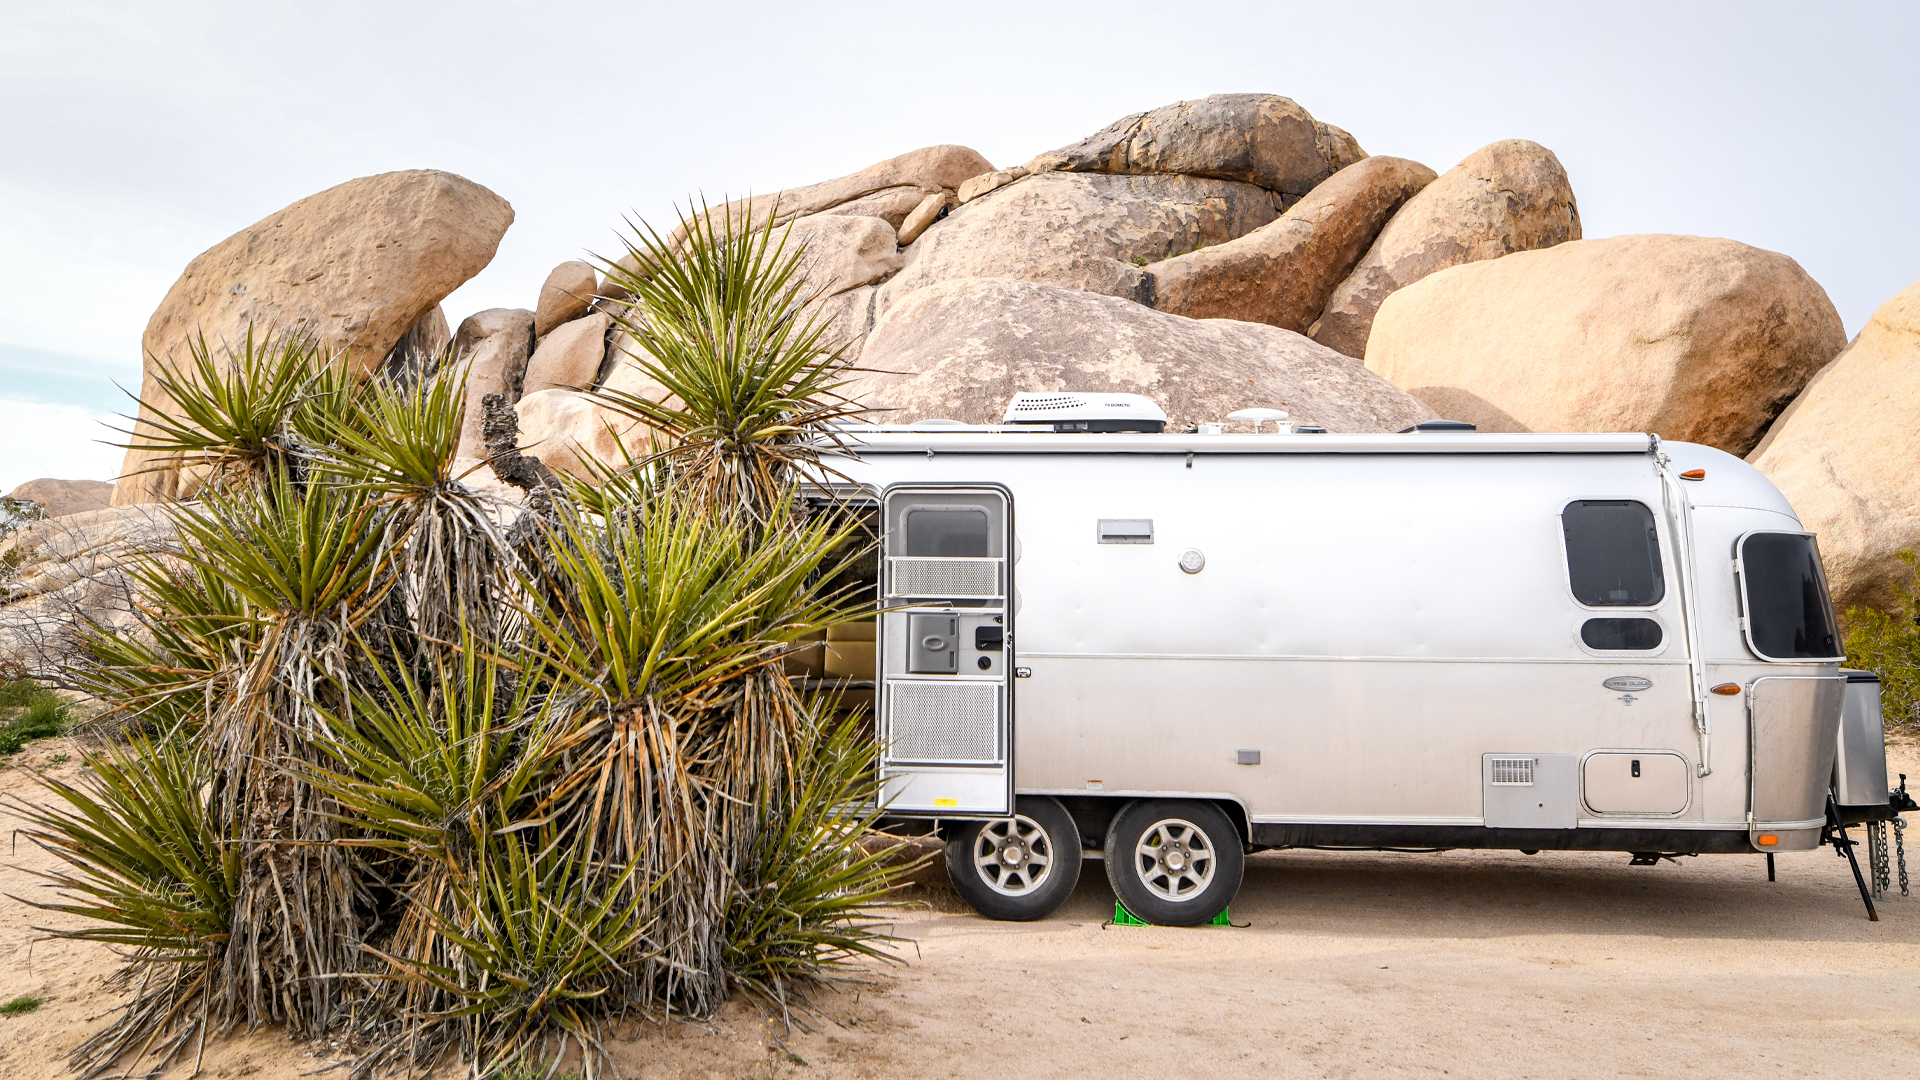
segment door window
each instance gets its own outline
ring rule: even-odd
[[[1657,533],[1653,513],[1641,502],[1585,500],[1568,503],[1561,513],[1571,589],[1578,603],[1591,607],[1651,607],[1659,604],[1665,593]]]
[[[903,554],[916,557],[961,557],[984,558],[990,556],[989,517],[984,509],[965,507],[915,507],[904,514],[905,548]]]

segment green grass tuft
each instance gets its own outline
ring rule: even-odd
[[[11,1016],[27,1014],[36,1011],[44,1002],[43,998],[32,995],[20,995],[0,1005],[0,1015]]]
[[[1899,587],[1896,607],[1888,612],[1859,607],[1847,611],[1848,631],[1844,644],[1849,666],[1877,672],[1881,680],[1883,717],[1888,731],[1920,732],[1920,577],[1911,576]],[[1897,553],[1910,568],[1920,561],[1912,550]]]
[[[25,680],[0,683],[0,707],[25,708],[20,714],[0,723],[0,758],[16,753],[30,742],[64,733],[70,722],[66,704],[55,695]]]

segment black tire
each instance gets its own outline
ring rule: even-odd
[[[1192,800],[1136,800],[1115,815],[1105,841],[1105,870],[1115,894],[1135,916],[1151,924],[1167,926],[1205,925],[1225,910],[1241,885],[1244,869],[1242,838],[1229,817],[1214,804]]]
[[[1033,921],[1049,915],[1065,901],[1077,884],[1082,860],[1079,832],[1070,814],[1053,797],[1018,796],[1013,818],[967,823],[950,838],[946,852],[949,877],[961,898],[979,914],[998,920]]]

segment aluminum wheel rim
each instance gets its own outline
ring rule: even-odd
[[[1142,885],[1157,898],[1176,903],[1189,901],[1203,894],[1213,880],[1216,860],[1214,847],[1208,835],[1192,822],[1176,818],[1158,820],[1143,831],[1136,845],[1134,869]]]
[[[1023,815],[1016,815],[1013,819],[993,821],[982,828],[973,846],[973,861],[976,874],[990,889],[1002,895],[1015,897],[1029,895],[1044,885],[1051,875],[1054,853],[1050,837],[1036,821]]]

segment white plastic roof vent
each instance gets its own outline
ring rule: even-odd
[[[1081,392],[1041,393],[1023,392],[1015,395],[1009,403],[1003,422],[1009,425],[1047,425],[1057,432],[1163,432],[1166,421],[1164,410],[1152,400],[1138,394]]]

